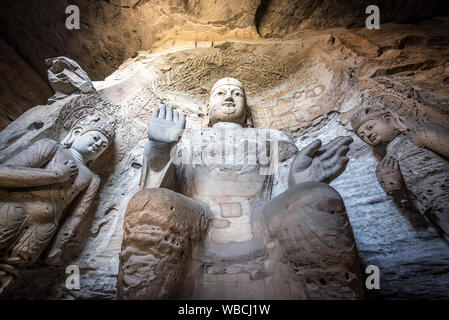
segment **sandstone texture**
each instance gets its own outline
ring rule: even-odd
[[[69,3],[65,0],[55,0],[33,1],[20,0],[5,2],[0,13],[0,35],[16,52],[43,80],[47,81],[45,60],[52,57],[65,56],[74,60],[88,73],[93,80],[102,80],[116,70],[126,59],[137,56],[139,51],[144,51],[183,45],[187,42],[194,42],[196,47],[207,45],[211,42],[235,39],[286,38],[302,34],[306,31],[340,27],[353,29],[363,27],[366,19],[365,8],[369,5],[378,5],[381,12],[381,23],[418,23],[435,16],[446,16],[449,12],[449,5],[445,0],[418,1],[351,0],[343,3],[333,0],[316,1],[310,0],[245,0],[241,1],[183,0],[156,1],[142,0],[76,0]],[[78,6],[80,10],[80,30],[65,28],[66,8],[69,4]],[[26,110],[31,106],[24,101],[20,106],[20,110]],[[413,36],[405,42],[420,42]],[[39,91],[39,86],[34,85],[30,90]],[[50,97],[50,92],[43,92],[43,97]],[[435,45],[444,40],[434,38]]]
[[[28,65],[23,68],[41,75],[31,91],[42,93],[45,87],[47,99],[53,94],[47,85],[42,84],[48,70],[43,59],[64,55],[76,61],[92,78],[96,93],[76,93],[49,105],[33,100],[32,104],[43,104],[26,112],[0,133],[0,161],[5,161],[38,139],[45,137],[58,139],[63,130],[60,119],[65,105],[110,104],[120,119],[116,140],[92,169],[103,178],[90,213],[92,224],[73,256],[56,268],[42,263],[32,269],[26,270],[8,297],[80,299],[92,298],[117,299],[116,287],[126,205],[138,190],[143,151],[147,138],[147,125],[152,112],[163,100],[187,115],[186,128],[198,128],[207,124],[207,99],[214,81],[226,76],[235,77],[244,83],[254,127],[283,130],[293,140],[299,150],[318,137],[325,143],[340,135],[350,135],[355,139],[348,154],[350,160],[344,173],[331,183],[343,198],[353,230],[362,264],[362,277],[367,265],[379,266],[381,274],[380,290],[365,290],[366,298],[399,299],[449,299],[449,244],[420,214],[396,207],[379,186],[375,173],[376,166],[383,156],[357,138],[349,124],[352,113],[364,106],[381,104],[401,116],[410,128],[431,122],[449,127],[449,23],[445,3],[437,1],[407,3],[402,1],[391,4],[381,3],[381,30],[364,29],[365,4],[359,9],[352,0],[340,6],[331,1],[322,1],[313,6],[310,1],[237,1],[228,6],[212,5],[205,1],[121,1],[90,1],[88,5],[74,0],[81,8],[81,31],[68,30],[63,27],[66,2],[54,0],[46,9],[24,1],[7,3],[1,14],[0,31],[5,40]],[[272,199],[287,189],[291,157],[281,161],[271,194]],[[65,289],[65,266],[76,263],[81,269],[81,290]],[[218,238],[238,213],[234,207],[225,205],[225,216],[212,222]],[[10,97],[24,111],[30,104],[19,102],[24,92],[19,92]],[[24,18],[30,19],[35,28],[28,28]],[[21,82],[31,80],[19,72]],[[328,13],[337,19],[327,19]],[[18,6],[26,10],[19,13]]]
[[[9,123],[19,117],[24,112],[38,104],[45,104],[47,100],[52,94],[52,92],[48,85],[6,42],[0,39],[0,48],[1,52],[0,61],[0,68],[2,72],[2,78],[0,81],[0,94],[2,98],[0,104],[0,130],[4,129]]]

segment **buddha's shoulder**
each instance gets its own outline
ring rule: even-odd
[[[30,146],[44,151],[45,153],[49,152],[49,153],[57,151],[57,150],[63,148],[61,147],[63,146],[56,141],[48,138],[44,138],[35,142]]]

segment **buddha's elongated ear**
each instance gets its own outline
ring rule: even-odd
[[[253,128],[254,126],[252,117],[249,107],[247,107],[246,114],[246,126],[249,128]]]
[[[212,111],[210,106],[210,102],[209,102],[206,107],[207,113],[206,111],[206,116],[208,120],[206,127],[212,127],[212,123],[211,116],[212,112],[210,111]]]
[[[74,127],[70,132],[61,142],[65,147],[70,148],[75,139],[84,133],[84,132],[83,128],[79,127]]]

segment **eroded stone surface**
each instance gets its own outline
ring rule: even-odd
[[[428,219],[432,222],[437,229],[442,231],[447,237],[449,233],[449,214],[446,209],[448,205],[447,193],[449,178],[449,129],[434,123],[428,123],[419,125],[413,130],[407,127],[397,115],[379,106],[371,106],[358,111],[351,117],[351,123],[354,130],[363,141],[374,148],[378,148],[384,152],[385,156],[376,168],[376,173],[380,184],[386,193],[401,207],[406,207],[411,210],[417,209]]]
[[[0,68],[3,74],[0,85],[0,94],[2,98],[0,104],[0,130],[2,130],[12,121],[16,119],[27,110],[39,104],[45,104],[47,100],[52,94],[51,90],[44,80],[40,78],[38,74],[23,61],[17,54],[7,43],[0,39],[0,49],[2,53],[0,59]],[[37,128],[41,123],[36,123]]]

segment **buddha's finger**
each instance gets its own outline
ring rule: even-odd
[[[321,148],[323,152],[330,148],[332,146],[336,144],[341,140],[342,140],[344,136],[337,136],[339,137],[335,138],[327,143]]]
[[[324,167],[327,168],[334,166],[339,160],[341,158],[345,156],[350,149],[348,146],[344,145],[342,145],[331,158],[325,161],[324,162]]]
[[[185,116],[182,112],[179,117],[178,126],[178,127],[183,128],[185,127],[185,123],[186,121]]]
[[[335,165],[325,170],[327,175],[328,179],[332,180],[333,179],[343,172],[346,166],[349,161],[349,158],[347,157],[342,157],[340,158],[339,158]]]
[[[164,105],[160,107],[158,117],[160,119],[165,119],[166,111],[166,106]]]
[[[332,141],[332,145],[326,150],[323,148],[325,152],[319,156],[321,160],[326,160],[332,157],[337,151],[342,146],[347,146],[353,142],[352,138],[348,136],[344,136],[336,138]]]
[[[165,119],[169,121],[173,121],[173,109],[172,105],[168,105],[167,109],[166,110],[166,114]]]
[[[305,155],[311,157],[313,157],[315,154],[320,148],[322,144],[322,141],[318,139],[316,139],[302,150],[298,156],[301,155]]]
[[[395,159],[393,159],[393,167],[395,170],[399,170],[399,164],[397,160]]]

